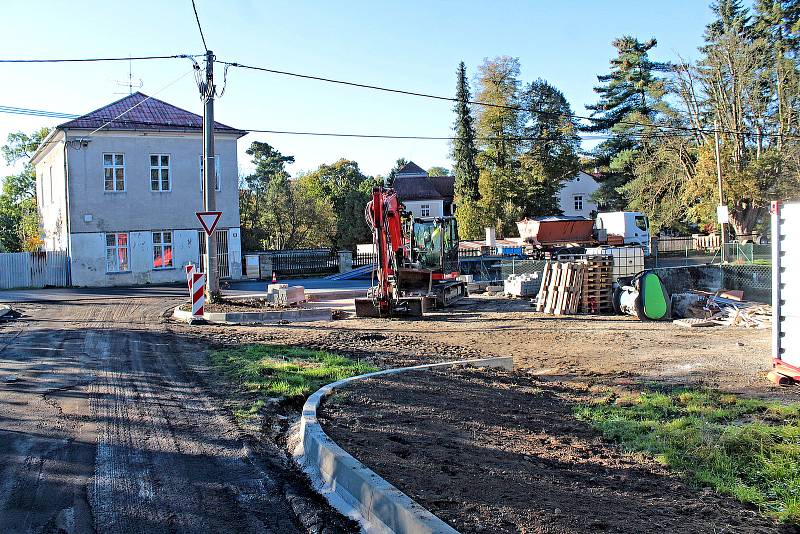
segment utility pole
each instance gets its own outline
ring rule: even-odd
[[[722,182],[722,175],[720,155],[719,137],[718,128],[718,122],[715,118],[714,126],[715,146],[716,168],[717,174],[719,201],[719,206],[725,206],[724,202]],[[720,254],[721,262],[725,263],[726,255],[726,223],[719,221],[720,225],[721,249]]]
[[[205,81],[201,86],[201,96],[204,103],[203,126],[203,211],[215,211],[215,188],[216,184],[215,169],[214,124],[214,104],[215,88],[213,78],[213,68],[215,56],[209,49],[206,53],[206,74]],[[206,298],[208,302],[216,302],[220,297],[217,258],[217,240],[213,231],[211,235],[205,234],[205,246],[206,254],[204,260],[204,271],[206,275]]]

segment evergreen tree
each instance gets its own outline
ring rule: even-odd
[[[393,185],[397,172],[404,166],[409,162],[403,157],[396,159],[395,164],[388,174],[385,180],[385,185],[390,188]]]
[[[558,194],[564,181],[573,177],[579,169],[578,152],[580,140],[577,134],[578,125],[570,106],[562,92],[545,81],[540,79],[528,85],[522,97],[526,111],[524,132],[526,140],[522,141],[518,187],[515,203],[526,217],[556,214],[560,213]]]
[[[655,73],[670,70],[669,64],[651,61],[648,53],[658,44],[654,38],[642,43],[630,35],[612,41],[618,55],[610,61],[611,72],[597,77],[601,84],[593,89],[599,96],[598,103],[585,107],[592,112],[592,124],[581,129],[591,132],[610,132],[611,137],[597,146],[592,154],[594,158],[593,165],[603,169],[606,177],[595,197],[601,209],[624,209],[626,202],[620,189],[633,178],[632,160],[640,146],[638,138],[642,132],[640,127],[632,126],[629,122],[651,122],[664,107],[662,98],[665,93],[664,82]]]
[[[455,139],[453,143],[453,158],[455,162],[455,194],[458,202],[474,202],[480,199],[480,195],[478,186],[479,170],[476,163],[477,151],[475,144],[475,131],[474,122],[468,102],[470,101],[470,91],[466,75],[466,69],[463,60],[459,66],[457,73],[458,78],[456,96],[458,101],[455,106],[456,120],[454,127],[455,133]]]

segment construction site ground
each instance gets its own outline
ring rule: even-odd
[[[26,525],[34,530],[79,532],[97,530],[169,532],[212,532],[223,524],[232,531],[304,531],[310,524],[340,532],[345,524],[306,492],[275,447],[301,404],[265,404],[260,425],[237,428],[229,410],[237,395],[209,370],[204,355],[211,349],[246,343],[270,343],[326,349],[387,367],[489,356],[513,356],[518,369],[508,375],[466,375],[445,387],[419,379],[414,387],[398,390],[389,383],[368,388],[370,402],[384,403],[385,436],[368,432],[346,446],[358,459],[381,461],[380,450],[395,430],[432,437],[424,450],[440,467],[432,482],[438,495],[457,495],[464,476],[484,481],[487,472],[524,471],[519,477],[547,476],[550,484],[508,486],[489,491],[476,519],[447,517],[447,504],[426,500],[427,487],[411,474],[407,480],[373,467],[405,491],[458,525],[486,525],[490,533],[498,524],[485,519],[510,499],[541,504],[541,512],[499,513],[520,531],[562,532],[605,527],[601,523],[549,522],[550,515],[586,513],[588,506],[605,506],[619,516],[607,529],[612,530],[634,516],[660,518],[658,495],[670,489],[675,495],[661,524],[667,529],[678,522],[683,505],[698,507],[685,524],[701,513],[713,519],[718,501],[732,520],[724,525],[753,531],[774,527],[740,505],[679,484],[645,459],[624,456],[571,416],[568,408],[588,387],[659,382],[702,384],[752,396],[800,400],[796,388],[777,388],[763,378],[769,368],[769,331],[732,328],[683,329],[668,323],[639,322],[627,317],[552,317],[532,312],[528,301],[476,296],[447,311],[416,320],[354,319],[263,326],[191,325],[166,320],[166,313],[185,298],[103,298],[78,302],[29,303],[14,306],[23,316],[0,326],[0,437],[12,445],[0,459],[0,532]],[[444,451],[438,432],[463,431],[474,431],[474,444]],[[555,490],[593,482],[599,493],[578,493],[583,508]],[[513,407],[521,390],[539,387],[549,392],[529,404]],[[492,440],[503,440],[505,434],[516,446],[493,458]],[[489,411],[469,412],[465,398],[478,399]],[[471,466],[469,472],[445,473],[452,457],[454,466]],[[442,413],[421,409],[436,398]],[[335,428],[348,429],[332,411]],[[355,402],[350,413],[358,420],[360,409]]]

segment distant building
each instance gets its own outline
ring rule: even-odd
[[[454,196],[454,176],[429,176],[427,172],[414,163],[410,161],[397,172],[392,186],[396,191],[399,198],[410,212],[416,217],[434,217],[449,216],[454,214],[453,200]]]
[[[201,226],[194,213],[202,210],[202,117],[138,92],[55,128],[31,159],[36,171],[37,200],[45,249],[67,251],[70,258],[71,284],[78,286],[101,286],[177,282],[186,280],[182,267],[190,262],[200,266],[203,243]],[[238,189],[237,140],[247,132],[215,122],[216,208],[223,214],[216,229],[220,277],[240,278],[242,273]]]
[[[571,180],[565,181],[558,195],[559,201],[559,206],[564,215],[573,216],[583,216],[589,218],[598,211],[598,205],[590,199],[592,194],[598,190],[600,185],[593,176],[580,170]]]

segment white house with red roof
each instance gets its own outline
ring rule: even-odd
[[[202,228],[194,213],[202,210],[202,117],[162,101],[137,92],[80,117],[57,126],[31,158],[36,170],[37,201],[45,250],[67,251],[70,258],[71,284],[77,286],[104,286],[178,282],[185,280],[183,267],[189,263],[201,266]],[[223,213],[217,227],[219,269],[221,277],[241,278],[242,270],[238,189],[237,140],[247,132],[215,122],[216,208]]]

